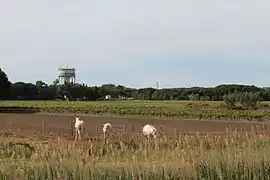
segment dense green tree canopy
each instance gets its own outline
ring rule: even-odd
[[[59,85],[59,83],[56,79],[52,84],[47,84],[39,79],[35,84],[30,83],[18,82],[10,83],[6,74],[0,68],[0,99],[7,99],[38,100],[44,100],[65,99],[67,98],[71,100],[90,100],[92,101],[102,99],[107,95],[111,95],[112,98],[147,100],[202,100],[219,101],[224,99],[224,96],[230,94],[238,92],[249,92],[256,93],[261,100],[266,101],[270,101],[270,89],[247,85],[239,85],[235,84],[227,85],[219,85],[215,87],[209,88],[200,87],[180,88],[160,89],[148,88],[138,89],[125,87],[121,85],[107,84],[100,86],[88,86],[84,84],[71,84]]]
[[[1,100],[6,99],[9,97],[10,89],[10,85],[11,85],[10,81],[9,81],[7,76],[5,72],[0,68],[0,98]]]

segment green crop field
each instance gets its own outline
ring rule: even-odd
[[[187,103],[197,102],[201,102],[214,105],[217,104],[219,104],[223,101],[192,101],[172,100],[162,101],[158,101],[148,100],[150,101],[144,100],[124,100],[120,101],[0,101],[0,104],[3,105],[23,105],[30,104],[28,105],[44,104],[42,103],[49,104],[153,104],[174,105],[181,106],[189,104]]]
[[[177,107],[183,108],[189,103],[201,103],[208,104],[213,106],[217,106],[221,104],[223,101],[187,101],[177,100],[157,101],[137,100],[126,100],[122,101],[0,101],[0,106],[37,106],[46,105],[51,106],[55,105],[64,106],[72,106],[77,105],[75,106],[92,105],[99,105],[103,104],[104,105],[136,105],[143,106],[147,105],[152,106],[165,106],[174,108],[175,107],[179,108]],[[270,101],[265,101],[261,103],[264,104],[269,104],[270,106]]]
[[[167,118],[202,119],[219,119],[242,120],[266,120],[270,119],[270,111],[266,110],[242,110],[244,111],[222,109],[216,108],[223,102],[209,101],[204,101],[200,102],[192,101],[104,101],[88,102],[70,101],[72,102],[64,101],[2,101],[0,104],[1,107],[23,107],[34,108],[39,109],[40,112],[53,113],[95,114],[99,114],[100,115],[104,114],[126,116],[147,116]],[[188,103],[199,104],[205,104],[209,106],[209,108],[203,108],[191,109],[187,108]],[[264,102],[264,104],[268,104],[270,102]]]
[[[45,107],[49,108],[56,107],[74,108],[78,107],[82,108],[99,107],[105,108],[108,107],[112,108],[123,107],[123,108],[127,107],[146,108],[144,107],[153,108],[160,107],[168,110],[183,109],[187,106],[188,103],[192,103],[193,102],[198,103],[195,101],[144,101],[136,100],[132,101],[128,100],[130,101],[87,101],[89,102],[83,101],[0,101],[0,106],[10,106],[31,107],[36,107],[41,108]],[[220,104],[222,102],[212,101],[206,101],[202,103],[213,105],[211,106],[216,106]]]

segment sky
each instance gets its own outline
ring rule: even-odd
[[[5,71],[12,82],[21,81],[35,83],[38,79],[50,84],[58,77],[58,69],[61,65],[76,68],[77,82],[90,85],[113,84],[121,84],[125,86],[138,88],[147,87],[155,87],[158,80],[160,88],[202,86],[212,87],[221,84],[251,84],[259,86],[270,86],[269,78],[270,74],[270,0],[228,0],[224,1],[210,0],[172,0],[168,1],[160,0],[113,0],[38,0],[17,0],[7,1],[2,0],[0,8],[0,67]]]

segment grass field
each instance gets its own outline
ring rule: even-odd
[[[192,103],[201,103],[208,104],[211,106],[219,106],[224,101],[191,101],[177,100],[157,101],[136,100],[124,100],[122,101],[0,101],[0,106],[31,106],[35,107],[48,106],[83,106],[104,105],[127,106],[156,106],[172,108],[172,109],[179,108],[185,108],[187,104]],[[265,102],[261,102],[261,104],[266,104],[270,105],[270,101],[263,101]]]
[[[131,137],[124,134],[111,136],[108,142],[104,144],[102,140],[96,139],[82,142],[71,142],[59,137],[49,137],[41,139],[35,138],[21,139],[10,137],[0,137],[1,154],[0,152],[1,161],[0,178],[3,179],[68,179],[72,180],[83,179],[109,180],[126,179],[148,179],[152,180],[161,179],[171,180],[176,179],[183,179],[198,180],[205,179],[209,180],[224,179],[244,180],[254,179],[258,179],[262,180],[270,178],[270,148],[269,137],[264,131],[260,131],[255,128],[250,133],[246,132],[238,133],[228,129],[226,135],[221,137],[215,136],[200,137],[198,136],[180,136],[176,138],[163,137],[156,140],[152,139],[148,140],[138,134]]]
[[[270,129],[270,124],[266,122],[239,121],[245,112],[247,117],[255,117],[262,113],[269,113],[265,111],[241,111],[241,114],[235,114],[240,111],[196,110],[190,112],[189,116],[183,116],[183,112],[189,112],[184,108],[191,101],[131,101],[109,102],[71,102],[7,101],[1,101],[0,106],[38,107],[44,110],[44,113],[24,114],[0,113],[0,160],[0,179],[67,179],[74,180],[81,179],[112,180],[121,179],[125,180],[130,179],[164,179],[168,180],[173,179],[207,180],[228,179],[240,180],[245,179],[270,179],[270,143],[269,139]],[[71,134],[71,122],[74,118],[74,114],[83,113],[80,117],[85,121],[85,132],[83,140],[74,142],[74,138]],[[154,125],[160,133],[160,138],[147,140],[141,134],[142,126],[149,123]],[[114,128],[107,144],[102,141],[102,125],[106,122],[111,122]],[[203,102],[217,107],[222,102]],[[226,121],[231,114],[235,117],[234,121]],[[182,117],[182,120],[169,119],[168,117]],[[205,113],[200,120],[189,120],[199,118],[200,113]],[[211,112],[214,116],[209,120],[205,121]],[[225,121],[217,120],[222,114]],[[160,118],[144,117],[150,115]],[[106,113],[107,116],[97,116]],[[69,115],[62,113],[73,112]],[[108,116],[111,114],[120,116]],[[96,114],[95,117],[89,114]],[[122,114],[118,112],[127,112]]]
[[[125,105],[144,106],[158,106],[174,108],[183,108],[189,103],[195,102],[195,103],[199,101],[153,101],[133,100],[125,100],[123,101],[0,101],[0,106],[38,106],[36,107],[43,106],[59,106],[75,106],[96,105]],[[203,101],[203,103],[204,103],[212,105],[218,105],[223,101]]]

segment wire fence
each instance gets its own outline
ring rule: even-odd
[[[32,131],[32,133],[42,135],[47,135],[52,133],[57,134],[63,133],[67,135],[68,136],[74,137],[75,135],[75,127],[74,129],[75,120],[71,119],[69,123],[69,127],[65,126],[66,127],[61,128],[61,125],[57,125],[57,127],[54,127],[52,123],[45,119],[39,120],[37,120],[34,125],[29,124],[25,124],[22,122],[17,122],[13,119],[9,119],[4,122],[3,123],[0,119],[0,129],[3,131],[15,132],[19,132],[23,133],[24,132],[28,132],[29,135]],[[157,130],[158,128],[158,132],[161,136],[168,135],[172,137],[177,137],[181,135],[197,135],[201,136],[209,134],[218,135],[222,135],[226,134],[225,130],[222,132],[189,132],[181,131],[181,129],[176,127],[174,128],[167,127],[163,125],[156,126]],[[116,124],[112,126],[112,133],[128,133],[133,134],[138,133],[142,133],[142,126],[139,130],[138,124],[134,124],[130,123],[131,124],[126,124],[122,125]],[[96,124],[91,126],[92,127],[87,126],[87,127],[84,132],[84,133],[88,134],[97,135],[102,135],[103,131],[102,132],[103,124],[104,123],[99,123],[97,122]]]

